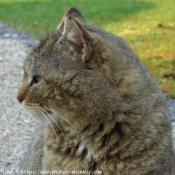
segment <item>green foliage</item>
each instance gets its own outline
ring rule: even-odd
[[[66,10],[72,7],[78,8],[83,14],[88,22],[92,24],[97,25],[109,31],[125,38],[139,55],[144,63],[162,87],[170,96],[175,98],[175,38],[174,40],[175,32],[175,1],[173,0],[108,0],[36,0],[0,0],[0,22],[5,23],[18,30],[23,31],[39,39],[43,38],[50,33],[53,32],[61,20]]]

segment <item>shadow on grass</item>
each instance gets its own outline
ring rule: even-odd
[[[53,31],[58,24],[61,20],[66,10],[71,7],[75,7],[79,9],[84,15],[86,20],[92,24],[98,25],[102,27],[115,21],[117,22],[128,17],[132,15],[136,15],[142,11],[149,10],[155,8],[156,6],[155,4],[146,0],[119,0],[121,1],[112,0],[108,1],[104,0],[84,0],[86,1],[79,0],[75,1],[69,0],[63,0],[59,1],[51,0],[18,0],[2,0],[0,4],[0,22],[6,23],[15,28],[21,31],[23,31],[36,37],[41,38]]]

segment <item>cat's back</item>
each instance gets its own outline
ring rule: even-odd
[[[105,59],[106,59],[106,64],[108,64],[107,62],[109,61],[113,62],[110,68],[110,70],[116,72],[112,75],[116,82],[117,82],[118,77],[122,76],[122,80],[119,85],[114,88],[121,89],[126,89],[125,93],[133,93],[130,97],[130,98],[135,97],[133,98],[141,96],[140,97],[144,96],[146,99],[150,98],[154,99],[155,98],[151,95],[154,94],[159,98],[163,103],[164,101],[164,96],[160,88],[157,84],[157,83],[152,76],[147,70],[146,68],[141,62],[139,58],[136,53],[132,50],[128,43],[122,38],[119,36],[115,35],[100,28],[99,27],[87,24],[83,24],[83,25],[86,29],[87,30],[96,36],[96,38],[101,38],[99,39],[109,52],[106,54],[101,53],[101,55],[99,55]],[[165,103],[162,105],[166,108]],[[151,100],[147,100],[145,101],[149,101]],[[142,90],[145,89],[145,91]],[[154,103],[156,103],[155,100]]]

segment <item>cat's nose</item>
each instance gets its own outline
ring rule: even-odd
[[[18,99],[19,103],[22,103],[26,96],[27,90],[26,88],[22,87],[20,88],[19,88],[17,96],[17,101]]]
[[[18,99],[19,103],[22,103],[23,99],[24,101],[24,96],[21,95],[17,95],[17,101]]]

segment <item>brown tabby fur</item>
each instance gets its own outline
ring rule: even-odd
[[[64,170],[69,171],[74,170],[81,171],[79,170],[93,171],[98,170],[102,171],[104,175],[174,175],[175,171],[174,154],[172,149],[171,128],[164,96],[161,90],[155,81],[145,68],[140,62],[137,56],[127,44],[119,37],[105,31],[97,27],[86,24],[84,18],[76,9],[72,8],[65,15],[61,23],[56,31],[45,39],[34,49],[26,60],[24,66],[24,78],[23,83],[18,92],[18,101],[44,121],[45,116],[49,119],[53,126],[55,134],[49,125],[43,126],[34,137],[29,152],[24,161],[22,169],[35,170]]]

